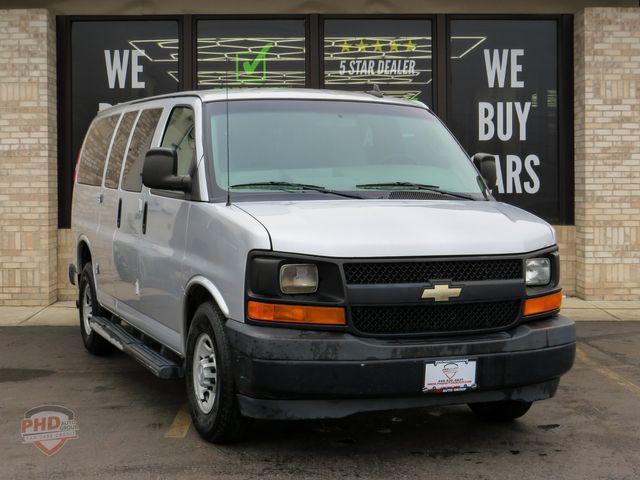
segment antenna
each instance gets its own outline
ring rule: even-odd
[[[225,79],[226,111],[226,139],[227,161],[227,201],[226,206],[231,206],[230,193],[230,152],[229,129],[229,89],[228,74],[229,66],[228,57],[225,52]]]
[[[374,84],[373,85],[373,89],[371,90],[366,91],[365,93],[375,96],[379,98],[383,98],[383,96],[384,96],[379,87],[377,83],[376,83]]]

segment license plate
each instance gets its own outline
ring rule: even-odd
[[[426,363],[425,372],[425,377],[423,391],[435,393],[458,392],[476,388],[476,360],[457,359],[455,360],[448,360]]]

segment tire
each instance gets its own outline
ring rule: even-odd
[[[81,333],[84,345],[88,352],[97,356],[103,356],[111,353],[115,347],[110,343],[91,329],[89,319],[93,315],[101,315],[104,313],[97,300],[92,265],[89,261],[85,265],[81,273],[79,284],[79,317]]]
[[[511,400],[509,401],[505,401],[469,404],[469,408],[478,416],[488,421],[495,422],[507,422],[512,421],[525,415],[532,406],[532,402],[516,401]]]
[[[237,442],[243,438],[247,424],[247,419],[241,415],[236,397],[236,391],[233,373],[231,352],[224,328],[224,317],[210,301],[199,306],[195,313],[189,329],[187,344],[186,371],[185,373],[188,399],[192,419],[194,426],[203,439],[216,444],[221,444]]]

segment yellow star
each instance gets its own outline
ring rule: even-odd
[[[374,52],[382,52],[382,45],[379,41],[376,41],[375,45],[374,43]]]
[[[392,52],[397,52],[398,50],[398,44],[394,41],[396,40],[392,40],[389,44],[390,50]]]
[[[351,47],[350,48],[349,42],[348,44],[346,40],[342,43],[341,48],[341,52],[349,52]]]
[[[416,47],[416,46],[410,39],[409,41],[406,45],[406,51],[415,51]]]
[[[362,39],[358,45],[358,50],[359,52],[367,50],[366,49],[366,45]]]

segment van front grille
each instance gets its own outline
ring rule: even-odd
[[[412,283],[427,283],[433,280],[448,280],[456,282],[491,280],[511,280],[523,278],[523,263],[521,259],[496,259],[494,260],[468,260],[397,262],[344,263],[344,271],[347,284],[389,284]]]
[[[474,332],[499,329],[503,329],[512,325],[518,321],[520,309],[520,300],[510,301],[438,305],[434,304],[426,305],[356,306],[351,307],[351,318],[353,326],[361,333],[381,335],[390,334],[426,334]]]

